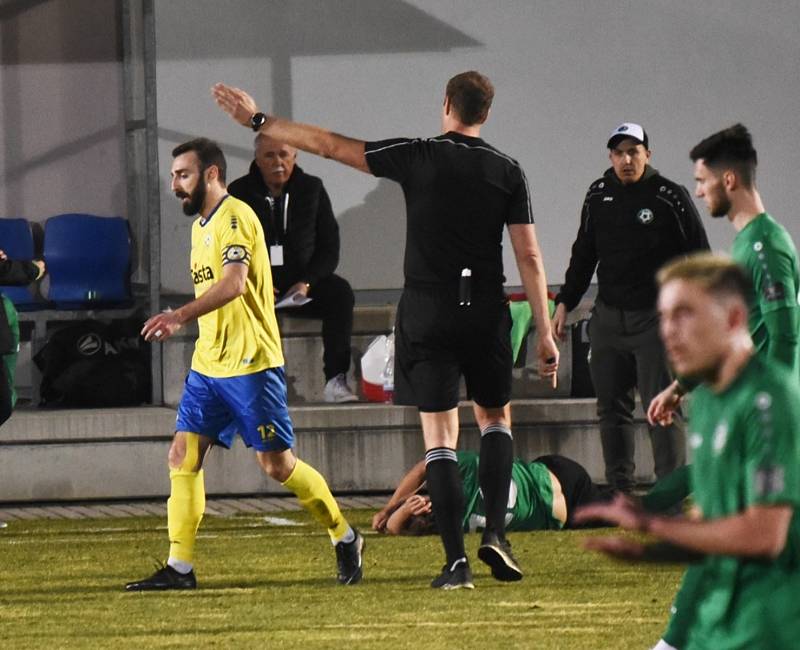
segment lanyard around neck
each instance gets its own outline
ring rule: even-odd
[[[286,235],[288,227],[288,216],[289,196],[288,192],[284,194],[282,211],[283,231],[282,231],[284,236]],[[271,196],[267,194],[266,199],[274,216],[276,200]]]

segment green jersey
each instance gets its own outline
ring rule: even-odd
[[[553,499],[552,484],[549,471],[545,465],[535,462],[528,463],[515,459],[512,466],[512,475],[506,517],[506,528],[513,531],[559,529],[563,528],[563,523],[553,516]],[[457,456],[459,469],[462,479],[465,500],[464,531],[473,532],[485,527],[485,508],[479,485],[479,455],[474,452],[458,451]]]
[[[17,312],[12,302],[5,295],[0,295],[0,299],[2,302],[2,307],[5,311],[8,323],[12,334],[13,346],[13,352],[2,355],[2,371],[6,373],[6,377],[11,391],[11,404],[12,408],[16,405],[17,395],[15,388],[15,377],[16,361],[19,348],[19,328]]]
[[[754,356],[732,384],[719,395],[703,384],[694,391],[690,407],[689,444],[693,452],[691,478],[695,500],[706,521],[740,514],[753,505],[787,504],[797,508],[800,504],[800,437],[794,431],[800,419],[800,385],[796,376],[780,364],[769,364],[767,358]],[[796,648],[800,637],[800,521],[795,511],[785,549],[776,560],[708,555],[701,565],[703,586],[697,607],[696,618],[690,631],[688,648],[730,648]]]
[[[797,310],[800,297],[800,272],[797,252],[789,233],[767,213],[760,213],[738,233],[733,243],[732,258],[746,269],[756,291],[750,300],[749,330],[758,351],[762,352],[776,343],[769,339],[765,318],[772,312],[782,309]],[[800,375],[800,346],[794,345],[790,366]]]

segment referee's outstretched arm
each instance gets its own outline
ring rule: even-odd
[[[303,151],[338,161],[366,173],[371,173],[366,161],[364,141],[340,135],[316,126],[293,122],[274,116],[267,116],[260,112],[255,101],[246,91],[219,83],[212,86],[212,93],[216,103],[238,123],[273,139],[287,144]]]
[[[260,112],[254,99],[244,90],[218,83],[212,87],[212,94],[218,106],[240,124],[275,140],[286,143],[300,150],[335,160],[366,173],[371,173],[366,160],[364,141],[343,136],[316,126],[297,123]],[[540,376],[554,378],[558,367],[559,352],[552,335],[552,330],[547,308],[547,289],[541,255],[533,224],[515,224],[508,227],[521,277],[531,304],[533,315],[539,334],[537,352]]]

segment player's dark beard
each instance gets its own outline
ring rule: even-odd
[[[190,194],[186,194],[185,192],[176,192],[176,196],[182,201],[182,209],[185,215],[190,216],[194,216],[199,213],[203,205],[206,195],[206,187],[201,179],[194,191]],[[184,198],[189,198],[189,201],[185,203],[183,201]]]
[[[716,218],[723,217],[727,216],[731,209],[731,203],[729,199],[720,191],[720,195],[716,197],[718,202],[710,212],[711,216]]]

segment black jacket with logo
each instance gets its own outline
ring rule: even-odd
[[[661,266],[678,256],[709,248],[707,236],[687,189],[660,175],[654,168],[647,166],[641,180],[629,185],[622,184],[611,167],[601,178],[592,183],[584,200],[579,231],[573,246],[564,284],[555,301],[564,304],[568,311],[576,306],[587,289],[596,268],[598,283],[598,296],[605,304],[621,309],[634,310],[654,308],[657,298],[656,273]]]
[[[299,166],[295,166],[281,197],[272,197],[256,164],[252,161],[248,174],[233,181],[228,187],[228,192],[233,196],[247,203],[254,211],[262,224],[268,246],[279,244],[283,246],[283,266],[272,266],[273,284],[282,293],[295,283],[301,281],[309,283],[313,287],[317,281],[331,275],[338,265],[340,244],[338,225],[332,210],[331,203],[320,178],[305,173]],[[285,234],[283,209],[287,192],[289,196]]]

